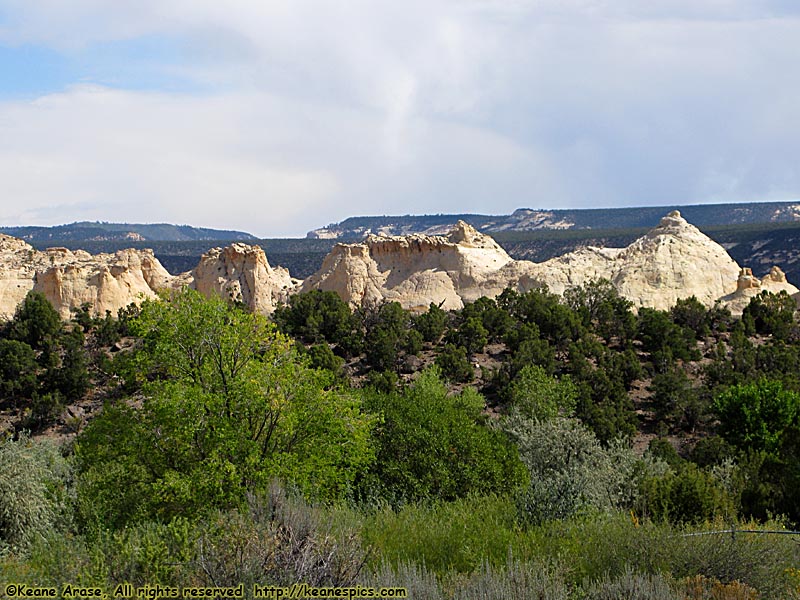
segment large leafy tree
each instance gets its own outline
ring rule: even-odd
[[[294,483],[309,495],[326,501],[344,497],[355,476],[371,462],[370,433],[372,419],[361,412],[358,399],[330,385],[330,376],[307,367],[296,353],[293,344],[260,315],[248,313],[217,298],[205,299],[192,290],[184,290],[167,301],[146,302],[133,325],[143,342],[136,361],[143,381],[141,409],[125,403],[107,407],[78,440],[76,451],[83,469],[83,498],[87,516],[118,524],[131,518],[168,517],[180,514],[194,514],[206,508],[237,506],[247,491],[261,489],[278,476]]]

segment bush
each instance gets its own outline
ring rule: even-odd
[[[377,370],[395,370],[397,366],[399,353],[407,332],[410,317],[397,301],[381,304],[376,310],[367,311],[365,318],[367,322],[365,340],[365,353],[367,362]]]
[[[588,328],[592,328],[609,343],[616,337],[623,344],[633,337],[636,329],[636,316],[631,312],[632,302],[620,296],[618,291],[608,279],[600,279],[566,290],[564,294],[565,303],[580,315],[584,326]]]
[[[581,597],[586,600],[676,600],[676,595],[671,586],[671,582],[661,575],[653,574],[641,574],[634,572],[632,566],[627,566],[622,574],[617,577],[612,577],[608,574],[598,581],[588,584]]]
[[[481,413],[484,407],[484,398],[470,388],[457,395],[449,395],[437,368],[430,368],[422,372],[414,383],[401,394],[367,393],[364,402],[365,408],[381,416],[383,423],[376,428],[377,459],[360,485],[360,498],[367,500],[383,499],[395,505],[427,499],[453,500],[474,493],[507,493],[525,481],[525,471],[515,449],[502,432],[487,426]]]
[[[678,299],[670,311],[670,316],[674,323],[689,330],[693,331],[696,338],[698,339],[706,336],[710,333],[709,316],[707,309],[695,296],[683,299]]]
[[[720,432],[727,441],[741,449],[748,449],[774,451],[779,447],[783,433],[787,428],[800,424],[800,394],[785,389],[780,381],[773,381],[761,378],[758,382],[735,386],[720,394],[714,400],[714,407],[720,417]]]
[[[351,354],[360,351],[363,338],[349,307],[335,292],[327,291],[313,290],[309,292],[290,296],[288,305],[279,305],[273,314],[273,318],[282,332],[289,334],[300,339],[306,343],[315,343],[326,342],[338,345]]]
[[[454,597],[459,600],[526,600],[531,599],[554,600],[567,600],[571,598],[568,587],[563,580],[563,575],[550,565],[518,561],[509,556],[507,564],[498,568],[487,562],[482,563],[473,573],[459,581]]]
[[[480,319],[476,317],[468,317],[455,331],[451,331],[447,338],[449,342],[462,347],[470,354],[481,353],[488,342],[488,332],[484,327]]]
[[[415,316],[412,321],[415,329],[421,334],[425,342],[432,343],[438,343],[447,328],[448,318],[448,313],[435,304],[431,303],[427,312]]]
[[[44,536],[53,528],[66,526],[71,522],[70,507],[71,468],[54,445],[48,442],[34,441],[23,435],[18,441],[8,439],[0,444],[0,546],[7,545],[13,548],[27,548],[38,537]]]
[[[653,377],[650,389],[653,393],[652,397],[657,419],[671,423],[678,427],[693,431],[704,412],[697,392],[693,389],[692,384],[685,371],[677,367],[673,367]]]
[[[753,297],[743,311],[742,322],[753,332],[765,335],[772,335],[776,338],[784,340],[789,338],[796,328],[794,319],[794,315],[797,310],[797,303],[785,290],[777,294],[773,294],[765,290]]]
[[[676,325],[665,311],[644,307],[639,309],[637,337],[642,343],[642,348],[653,355],[654,363],[661,362],[655,360],[656,357],[668,355],[671,359],[696,360],[700,358],[696,345],[695,332],[689,328]],[[656,363],[656,369],[662,372],[663,368]],[[663,366],[669,366],[672,360],[668,360]]]
[[[0,339],[0,397],[7,398],[30,398],[37,387],[37,374],[38,366],[35,353],[27,343],[14,340]]]
[[[541,367],[534,365],[524,367],[510,384],[509,397],[514,410],[519,412],[522,416],[539,421],[548,420],[560,415],[566,417],[573,416],[575,410],[577,398],[577,389],[570,378],[566,376],[559,380],[549,374]]]
[[[732,500],[723,487],[712,474],[702,471],[692,463],[684,463],[677,470],[658,477],[650,477],[643,482],[641,497],[639,503],[639,511],[655,519],[665,520],[674,523],[698,523],[710,520],[718,516],[731,517],[734,513]]]
[[[474,369],[469,360],[466,349],[460,346],[456,346],[452,344],[447,344],[441,352],[437,355],[435,362],[441,373],[446,379],[452,382],[460,382],[464,383],[472,381],[474,377]]]
[[[246,510],[219,514],[207,523],[205,530],[198,540],[194,571],[201,576],[200,584],[206,586],[235,586],[243,583],[247,591],[255,584],[289,586],[300,581],[315,587],[343,587],[355,585],[367,558],[356,530],[335,531],[330,519],[324,512],[314,508],[298,497],[287,493],[284,488],[273,482],[265,496],[250,496]]]
[[[658,460],[662,461],[673,468],[678,468],[682,465],[684,461],[678,454],[674,447],[668,440],[661,438],[654,438],[649,442],[647,451],[649,455]]]
[[[338,377],[342,375],[342,368],[344,364],[344,360],[334,354],[327,343],[312,345],[306,352],[310,362],[311,367],[317,369],[323,369],[329,371],[333,374]]]
[[[364,524],[364,542],[375,552],[373,559],[377,564],[386,563],[395,566],[411,560],[441,575],[452,573],[469,573],[485,562],[499,567],[507,561],[509,549],[515,538],[514,502],[505,497],[472,495],[465,498],[447,502],[439,501],[408,504],[396,509],[385,507],[367,515]]]
[[[503,426],[518,446],[522,460],[529,469],[531,481],[530,486],[520,494],[518,501],[519,514],[524,523],[538,524],[555,519],[564,519],[589,510],[603,511],[632,506],[638,494],[638,480],[650,467],[636,457],[632,450],[620,441],[605,449],[594,434],[574,419],[554,418],[540,423],[514,413],[504,420]]]

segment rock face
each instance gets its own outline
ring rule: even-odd
[[[108,311],[115,316],[119,309],[132,303],[156,296],[156,290],[165,287],[172,277],[153,255],[152,250],[122,250],[114,254],[91,255],[82,251],[73,252],[62,248],[48,249],[45,253],[53,259],[51,266],[37,271],[33,287],[34,291],[42,292],[64,319],[70,318],[73,310],[79,308],[85,303],[89,303],[95,314],[103,315]]]
[[[107,309],[115,315],[118,309],[145,298],[154,297],[157,289],[168,286],[172,277],[155,258],[151,250],[123,250],[113,254],[92,255],[81,250],[73,252],[65,248],[50,248],[43,252],[37,250],[23,241],[7,236],[0,236],[0,318],[8,319],[12,317],[18,305],[30,290],[42,292],[64,319],[69,318],[74,310],[89,302],[95,314],[103,315]]]
[[[508,286],[523,292],[544,285],[556,294],[598,278],[610,279],[623,296],[638,306],[668,309],[679,299],[694,295],[707,306],[735,291],[740,268],[724,249],[682,218],[677,210],[664,217],[656,228],[623,249],[588,247],[542,263],[512,260],[492,239],[462,222],[447,236],[370,236],[362,243],[337,245],[325,260],[320,270],[304,282],[302,290],[318,289],[334,291],[353,306],[373,304],[383,301],[397,301],[406,308],[419,309],[433,302],[451,310],[482,296],[495,296]]]
[[[36,271],[37,253],[33,247],[21,240],[0,233],[0,319],[8,319],[13,316],[17,306],[33,287],[33,281]]]
[[[396,301],[407,308],[423,308],[433,301],[447,309],[461,308],[464,302],[474,300],[483,295],[496,295],[506,287],[505,277],[495,276],[503,267],[514,262],[502,248],[491,238],[478,232],[462,220],[447,236],[429,236],[418,234],[407,236],[370,236],[362,243],[337,245],[325,259],[320,270],[304,281],[300,291],[316,289],[334,291],[353,306],[372,305],[385,301]]]
[[[179,276],[174,280],[173,288],[185,285],[197,290],[205,296],[218,295],[243,303],[254,311],[266,314],[273,312],[278,302],[286,301],[289,294],[294,291],[299,282],[290,277],[288,270],[281,267],[271,268],[261,247],[238,243],[223,248],[213,248],[203,255],[199,263],[190,273]]]
[[[122,250],[114,254],[93,255],[80,250],[74,252],[64,248],[50,248],[42,253],[21,240],[0,234],[0,319],[12,318],[18,305],[30,290],[42,292],[64,319],[71,318],[72,312],[88,302],[94,314],[102,316],[109,310],[114,316],[120,308],[156,296],[159,290],[179,288],[186,285],[206,295],[220,295],[243,303],[253,310],[267,314],[272,312],[279,301],[285,301],[300,283],[292,279],[285,268],[271,268],[261,247],[237,243],[225,248],[215,248],[206,253],[192,271],[176,276],[171,275],[158,261],[151,250]]]

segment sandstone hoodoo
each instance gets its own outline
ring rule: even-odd
[[[800,292],[797,287],[788,282],[784,273],[779,267],[773,266],[768,274],[761,279],[754,276],[750,268],[742,268],[739,273],[736,291],[723,297],[721,301],[731,310],[732,314],[741,315],[752,298],[764,291],[777,294],[784,291],[793,296]]]
[[[176,277],[173,288],[186,284],[207,296],[218,295],[240,302],[257,312],[268,314],[274,311],[276,305],[287,300],[289,294],[293,292],[299,283],[291,278],[287,269],[280,267],[271,267],[264,252],[260,247],[239,243],[235,243],[224,248],[214,248],[205,253],[196,267],[189,273]]]

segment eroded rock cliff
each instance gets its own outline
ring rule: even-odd
[[[336,292],[346,301],[355,306],[375,304],[384,301],[396,301],[407,308],[423,308],[433,301],[447,309],[461,308],[464,302],[474,300],[481,296],[495,296],[506,287],[506,276],[496,277],[504,266],[516,262],[492,239],[460,220],[455,228],[446,236],[430,236],[419,234],[407,236],[370,236],[362,243],[337,245],[325,259],[320,270],[302,283],[301,291],[318,289]]]
[[[674,305],[676,299],[694,296],[707,305],[736,291],[740,268],[724,249],[682,218],[677,210],[663,218],[657,227],[625,248],[584,248],[542,263],[512,260],[495,241],[461,221],[447,236],[370,236],[362,243],[337,245],[325,260],[320,270],[303,283],[302,290],[318,289],[334,291],[353,306],[396,300],[406,308],[422,308],[433,302],[454,310],[481,296],[495,296],[508,286],[523,292],[543,284],[556,294],[599,277],[611,280],[623,296],[631,300],[635,305],[666,309]]]
[[[241,302],[252,309],[267,314],[272,312],[279,301],[285,301],[300,283],[290,278],[287,270],[280,267],[271,268],[261,247],[237,243],[225,248],[215,248],[206,253],[192,271],[176,276],[171,275],[154,256],[152,250],[127,249],[111,254],[92,255],[82,250],[72,251],[65,248],[51,248],[39,252],[24,241],[0,234],[0,318],[7,319],[12,317],[18,305],[30,290],[42,292],[65,320],[87,302],[94,314],[102,316],[109,310],[114,316],[120,308],[156,296],[159,290],[174,289],[187,285],[208,296],[216,294]]]
[[[74,310],[88,302],[94,314],[104,315],[107,311],[116,316],[119,309],[132,303],[155,297],[157,290],[167,286],[172,277],[154,256],[152,250],[125,249],[112,254],[91,255],[82,251],[72,252],[63,248],[51,248],[45,252],[52,260],[50,265],[37,270],[32,289],[43,293],[64,319],[68,319]]]
[[[296,291],[332,290],[353,306],[374,305],[384,301],[396,301],[408,309],[424,309],[432,302],[453,310],[482,296],[497,297],[507,286],[522,292],[545,285],[556,294],[598,278],[608,278],[633,305],[668,309],[680,298],[694,296],[708,306],[719,300],[739,314],[752,296],[763,290],[799,293],[778,268],[759,281],[748,269],[742,270],[725,250],[674,211],[663,218],[658,226],[625,248],[584,248],[542,263],[513,260],[493,239],[461,221],[445,236],[416,234],[405,236],[371,235],[362,243],[338,244],[325,259],[319,271],[303,282],[291,278],[286,268],[271,267],[261,247],[238,243],[207,251],[192,271],[172,277],[149,250],[123,250],[114,254],[93,255],[57,247],[40,252],[21,240],[0,235],[0,317],[9,318],[30,289],[41,291],[65,319],[86,302],[100,315],[156,295],[159,289],[174,289],[187,285],[208,296],[217,294],[242,303],[253,310],[267,314]]]

